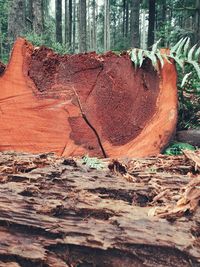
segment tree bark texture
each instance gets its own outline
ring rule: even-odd
[[[37,35],[42,35],[43,33],[43,15],[42,4],[42,0],[35,0],[32,2],[33,6],[33,29],[34,33],[39,34]]]
[[[130,32],[131,30],[131,46],[134,47],[139,48],[140,46],[139,26],[139,18],[140,4],[140,0],[132,0],[131,5],[132,3],[131,10],[131,27]]]
[[[26,5],[27,9],[27,15],[26,20],[27,30],[28,28],[31,32],[33,29],[33,0],[28,0]]]
[[[80,53],[88,51],[87,50],[87,31],[86,14],[87,10],[86,5],[86,0],[79,0],[79,51]]]
[[[196,7],[195,16],[195,30],[194,34],[195,38],[195,44],[196,42],[199,46],[200,42],[200,0],[196,0],[195,7]]]
[[[62,0],[55,0],[55,4],[56,20],[56,41],[62,44],[63,40],[62,35]]]
[[[98,55],[94,53],[61,56],[54,53],[51,49],[34,47],[20,37],[15,44],[10,62],[0,78],[0,126],[0,151],[15,150],[35,153],[52,151],[60,155],[81,156],[86,155],[102,157],[139,156],[157,155],[166,146],[172,137],[176,127],[177,115],[177,95],[175,66],[166,61],[162,69],[157,73],[150,62],[146,61],[143,67],[136,70],[128,54],[117,55],[111,52],[104,55]]]
[[[96,0],[92,0],[92,45],[91,43],[92,47],[92,50],[95,51],[97,50],[97,43],[96,28]]]
[[[25,0],[13,0],[11,1],[10,2],[9,10],[8,23],[8,38],[10,46],[12,46],[17,37],[22,36],[25,32]]]
[[[149,18],[148,35],[148,48],[150,49],[153,44],[154,44],[155,28],[155,20],[156,10],[155,8],[156,0],[149,0]]]
[[[76,36],[77,26],[77,22],[76,18],[77,10],[76,0],[74,0],[73,3],[73,30],[72,28],[73,34],[73,45],[72,52],[75,53],[76,49]]]
[[[65,42],[70,50],[71,52],[72,48],[72,16],[73,12],[72,7],[72,0],[65,0]]]
[[[134,182],[128,181],[122,176],[109,171],[105,162],[101,170],[91,169],[80,160],[75,161],[67,158],[57,158],[51,154],[32,155],[28,154],[18,154],[13,153],[0,153],[0,168],[1,172],[0,181],[0,266],[7,267],[41,266],[50,267],[89,266],[112,267],[170,267],[179,266],[183,267],[200,266],[200,211],[199,206],[194,214],[184,215],[172,221],[156,216],[150,217],[150,211],[156,206],[168,205],[171,198],[179,195],[191,179],[186,173],[193,172],[193,168],[184,157],[165,157],[133,160],[128,164],[132,164],[132,174],[136,178]],[[167,197],[160,195],[167,190],[171,192]],[[154,168],[153,174],[148,170]]]
[[[105,0],[104,3],[104,51],[106,51],[110,50],[110,0]]]

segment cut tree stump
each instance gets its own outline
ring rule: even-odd
[[[10,61],[0,79],[0,151],[12,150],[35,153],[48,152],[54,152],[59,155],[74,156],[87,154],[91,156],[107,157],[156,155],[166,146],[174,133],[177,119],[177,103],[176,72],[174,64],[166,62],[159,73],[154,70],[150,62],[146,60],[141,68],[135,69],[128,54],[116,55],[111,52],[104,55],[98,55],[94,53],[61,56],[44,47],[34,47],[24,39],[18,39],[15,43]]]
[[[129,182],[122,176],[109,172],[106,160],[103,169],[99,170],[91,169],[78,160],[63,158],[58,158],[50,154],[33,155],[12,153],[0,153],[0,266],[45,267],[88,267],[92,266],[105,267],[168,267],[178,266],[183,267],[200,266],[200,211],[199,207],[193,215],[187,211],[173,220],[162,218],[158,216],[150,216],[151,210],[157,206],[161,208],[177,202],[179,197],[192,179],[200,181],[200,177],[194,171],[193,167],[185,156],[173,157],[162,156],[155,158],[133,160],[129,162],[129,172],[135,178],[134,182]]]

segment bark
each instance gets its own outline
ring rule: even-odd
[[[153,218],[148,215],[152,209],[158,206],[167,205],[170,196],[176,196],[188,184],[190,177],[180,172],[192,171],[192,167],[188,163],[184,157],[155,158],[133,161],[133,166],[143,166],[143,170],[137,169],[131,170],[138,179],[133,183],[128,181],[121,176],[108,171],[106,162],[102,170],[94,170],[78,161],[70,159],[55,158],[52,154],[31,155],[25,154],[5,153],[0,155],[1,169],[0,192],[0,234],[1,238],[0,255],[0,266],[4,267],[37,266],[59,267],[76,266],[143,267],[172,267],[176,266],[187,267],[200,265],[200,249],[199,230],[200,210],[198,209],[195,214],[178,218],[172,222],[155,216]],[[158,170],[165,166],[164,172],[151,174],[148,169],[156,166]],[[166,188],[171,191],[167,198],[161,196],[160,192],[166,192]]]
[[[92,50],[96,51],[97,49],[97,43],[96,28],[96,0],[92,0]]]
[[[195,38],[195,43],[200,44],[200,0],[196,0],[195,7],[196,7],[195,16],[195,30],[194,34]]]
[[[148,48],[150,49],[154,43],[155,29],[155,20],[156,10],[155,8],[156,0],[149,0],[149,18],[148,35]]]
[[[125,24],[126,22],[125,29],[125,37],[128,37],[129,29],[129,1],[126,1],[126,17]]]
[[[135,69],[128,53],[118,56],[111,52],[106,55],[97,55],[93,53],[61,56],[53,53],[50,49],[43,47],[36,49],[23,39],[19,39],[15,44],[10,63],[0,79],[0,99],[2,116],[0,116],[0,151],[11,150],[25,151],[34,153],[47,151],[53,151],[59,155],[76,156],[82,156],[86,154],[91,156],[108,157],[157,155],[168,144],[175,130],[177,118],[177,95],[175,66],[167,62],[158,74],[153,68],[150,62],[145,62],[144,68]]]
[[[86,5],[86,0],[79,0],[79,51],[80,53],[88,51],[87,50],[87,31],[86,14],[86,10],[87,12]]]
[[[35,0],[32,2],[33,8],[33,29],[34,33],[39,34],[37,35],[42,35],[43,33],[43,15],[42,4],[42,0]]]
[[[27,28],[31,30],[32,32],[33,28],[33,0],[28,0],[27,3],[27,15],[26,20],[27,24]]]
[[[194,130],[188,130],[178,131],[176,135],[176,139],[177,141],[191,144],[191,145],[200,147],[200,130],[196,129]]]
[[[140,46],[139,26],[139,18],[140,4],[140,0],[132,0],[131,13],[131,27],[130,31],[131,35],[131,46],[134,47],[139,48]]]
[[[89,0],[88,0],[87,5],[87,19],[86,17],[87,25],[87,50],[90,51],[91,51],[92,47],[92,24],[90,11],[91,5],[92,2]]]
[[[124,0],[123,1],[123,15],[122,28],[122,32],[124,38],[125,36],[126,22],[126,2],[128,1]]]
[[[63,41],[62,36],[62,0],[55,0],[55,4],[56,20],[56,41],[62,44]]]
[[[72,0],[65,0],[65,42],[70,50],[72,50],[72,12],[73,14],[72,5]]]
[[[104,0],[104,51],[106,51],[110,50],[110,0]]]
[[[166,42],[165,41],[166,35],[165,37],[166,31],[165,32],[166,19],[166,15],[167,5],[166,0],[165,0],[163,1],[162,2],[162,21],[160,26],[162,30],[163,34],[162,37],[161,44],[164,48]]]
[[[17,37],[22,36],[25,32],[25,0],[12,0],[14,1],[10,1],[9,11],[8,22],[8,37],[9,43],[12,47],[12,45],[17,38]]]
[[[74,0],[73,3],[73,48],[72,52],[75,53],[76,47],[76,27],[77,29],[76,24],[77,24],[76,17],[78,17],[76,10],[77,6],[76,5],[76,0]]]

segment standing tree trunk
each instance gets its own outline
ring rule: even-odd
[[[148,48],[150,48],[154,43],[154,37],[155,21],[155,12],[156,14],[155,4],[156,0],[149,0],[149,19],[148,36]]]
[[[129,1],[126,1],[126,20],[125,33],[125,37],[128,37],[129,25]]]
[[[86,0],[79,0],[79,52],[86,52],[87,50],[87,41],[86,24]]]
[[[26,5],[27,9],[27,14],[26,12],[27,16],[26,14],[27,17],[26,22],[27,26],[26,24],[28,30],[32,31],[33,29],[33,0],[28,0],[27,3],[27,7]]]
[[[56,20],[56,42],[58,42],[62,44],[62,40],[63,42],[62,37],[62,0],[55,0],[55,4]]]
[[[163,0],[162,3],[162,11],[161,9],[162,15],[162,21],[160,25],[161,29],[163,33],[162,37],[161,44],[164,48],[165,44],[165,40],[166,34],[165,30],[166,22],[166,15],[167,5],[166,0]]]
[[[92,3],[92,50],[96,51],[97,47],[96,46],[96,0],[93,0]]]
[[[87,21],[87,48],[89,52],[92,48],[92,27],[91,18],[90,9],[92,1],[90,0],[88,0],[87,3],[87,19],[86,17]]]
[[[122,29],[123,37],[125,37],[126,25],[126,2],[128,1],[124,0],[123,1],[123,14]]]
[[[9,45],[11,46],[17,37],[22,36],[25,31],[25,0],[14,0],[10,2],[9,12],[8,21],[8,37]]]
[[[39,34],[37,35],[42,35],[43,33],[43,15],[42,4],[42,0],[34,0],[33,2],[32,0],[33,10],[33,29],[34,33]]]
[[[195,14],[195,32],[194,30],[195,38],[195,43],[199,43],[198,44],[200,43],[200,0],[196,0],[196,4],[195,5],[196,9]]]
[[[139,29],[139,20],[140,4],[140,0],[132,0],[131,15],[131,46],[134,47],[138,47],[140,46]]]
[[[72,34],[72,43],[73,41],[72,49],[72,53],[75,53],[76,47],[76,16],[77,18],[76,13],[76,0],[73,0],[73,19]]]
[[[109,0],[105,0],[104,5],[105,5],[104,8],[104,50],[106,51],[110,50],[110,2]]]
[[[70,50],[72,50],[72,0],[65,0],[65,42]]]

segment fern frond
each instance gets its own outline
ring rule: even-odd
[[[175,44],[170,50],[170,51],[172,54],[176,52],[176,51],[179,47],[183,41],[184,39],[185,38],[181,38],[178,42],[178,43]]]
[[[193,54],[197,45],[196,43],[189,51],[188,54],[188,61],[192,61]]]
[[[144,59],[143,52],[144,52],[141,48],[138,53],[139,67],[141,67],[143,63]]]
[[[131,59],[135,66],[136,69],[138,65],[137,49],[135,47],[133,50],[132,48],[131,55]]]
[[[191,71],[190,73],[188,73],[184,76],[182,81],[181,86],[182,88],[184,86],[187,80],[192,73]]]

